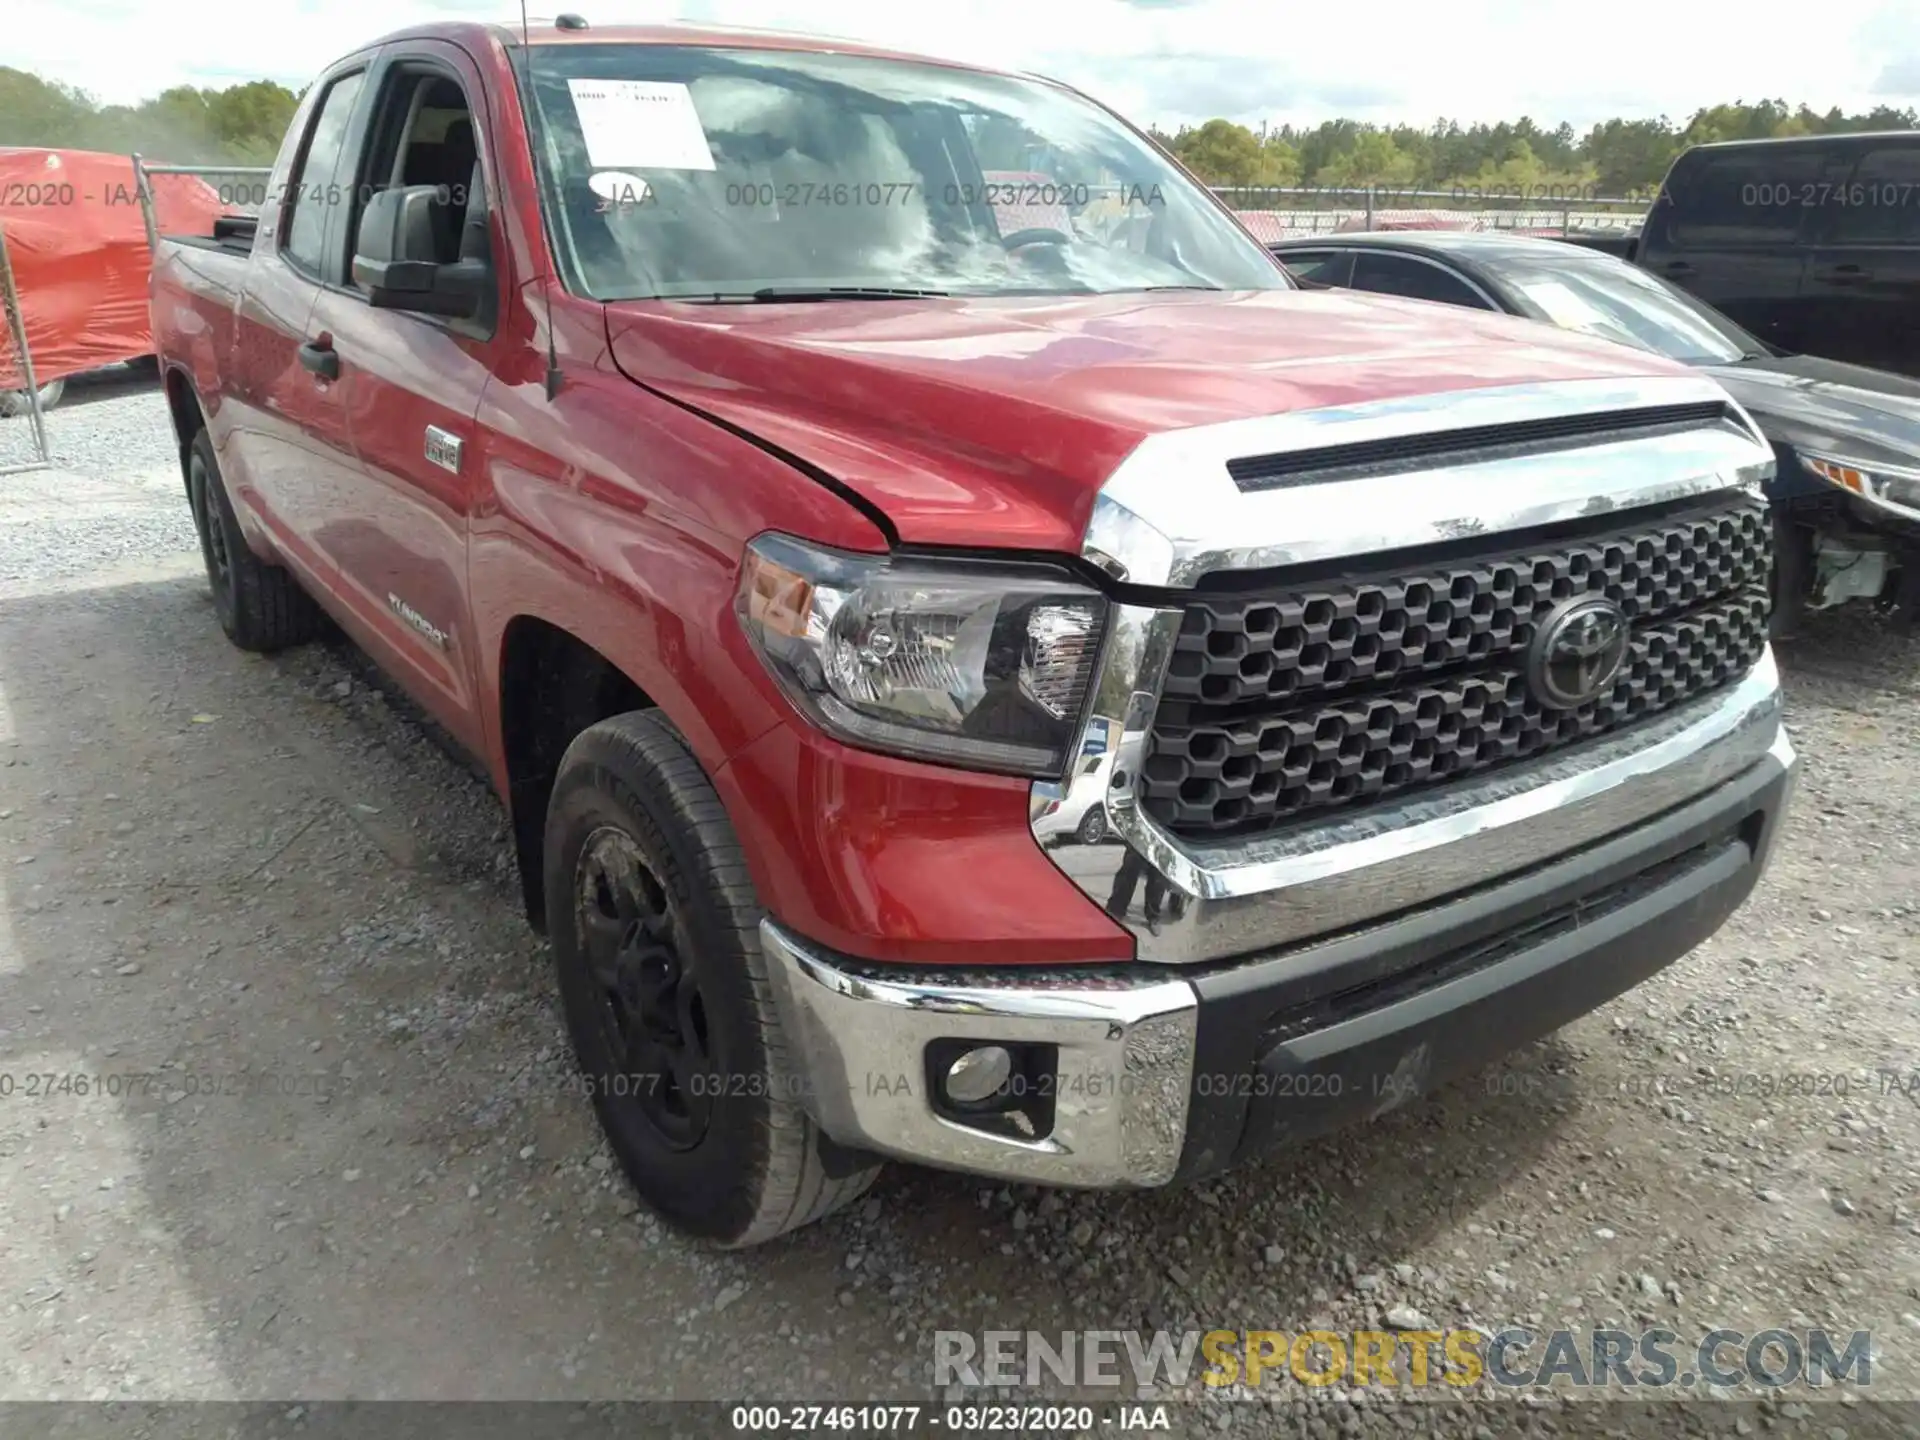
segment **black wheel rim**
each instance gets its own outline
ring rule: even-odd
[[[231,587],[231,554],[219,506],[211,494],[210,479],[203,465],[196,460],[194,467],[194,504],[210,580],[218,594],[224,595]]]
[[[602,827],[587,838],[576,868],[575,915],[580,957],[593,993],[606,1073],[596,1078],[606,1099],[633,1105],[668,1148],[686,1150],[698,1145],[706,1133],[717,1088],[715,1062],[698,964],[687,944],[677,908],[631,836],[616,828]]]

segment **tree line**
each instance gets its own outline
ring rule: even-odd
[[[1530,118],[1467,126],[1445,119],[1428,126],[1379,126],[1339,118],[1309,128],[1285,125],[1260,131],[1219,117],[1173,132],[1149,132],[1206,182],[1222,186],[1392,187],[1538,196],[1640,196],[1656,188],[1673,158],[1688,145],[1731,139],[1917,127],[1916,111],[1883,106],[1856,114],[1767,100],[1703,107],[1682,125],[1666,119],[1608,119],[1580,135],[1566,122],[1548,129]],[[41,146],[143,154],[172,163],[270,165],[302,94],[265,79],[218,89],[175,87],[135,106],[99,104],[81,89],[0,66],[0,145]]]
[[[1220,118],[1170,133],[1155,128],[1152,137],[1208,183],[1221,186],[1386,187],[1554,197],[1651,197],[1675,156],[1690,145],[1737,139],[1916,128],[1916,111],[1883,106],[1852,115],[1835,107],[1823,113],[1779,99],[1702,107],[1683,125],[1667,119],[1609,119],[1578,135],[1569,123],[1547,129],[1530,118],[1467,126],[1443,119],[1425,128],[1407,125],[1379,126],[1339,118],[1308,128],[1285,125],[1260,131]]]
[[[176,86],[136,105],[102,105],[81,89],[0,65],[0,145],[77,149],[119,154],[140,153],[162,163],[268,165],[273,161],[302,94],[266,79],[215,89]]]

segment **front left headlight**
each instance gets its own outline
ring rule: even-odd
[[[1060,776],[1073,749],[1094,678],[1108,610],[1104,596],[1058,571],[1017,563],[939,561],[841,552],[770,533],[749,544],[736,604],[742,625],[780,687],[815,724],[851,745],[962,767],[1042,777]]]
[[[1810,471],[1831,483],[1884,507],[1900,511],[1915,519],[1920,519],[1920,470],[1801,451],[1800,460]]]

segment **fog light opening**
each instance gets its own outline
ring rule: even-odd
[[[989,1044],[965,1050],[949,1064],[943,1080],[943,1088],[948,1098],[959,1105],[978,1105],[992,1099],[1004,1089],[1013,1072],[1013,1057],[1004,1046]]]
[[[1028,1142],[1048,1137],[1055,1121],[1055,1093],[1061,1086],[1058,1046],[983,1037],[945,1037],[928,1043],[924,1058],[926,1090],[935,1113],[949,1122],[1004,1139]]]

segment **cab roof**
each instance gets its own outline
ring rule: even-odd
[[[1014,73],[990,67],[868,44],[847,38],[785,31],[705,24],[630,24],[561,28],[549,20],[528,23],[524,37],[518,20],[499,22],[445,22],[417,25],[381,37],[373,46],[411,39],[441,39],[480,47],[490,41],[512,51],[523,46],[620,45],[678,46],[719,49],[752,49],[805,53],[849,55],[941,66],[990,74]]]

